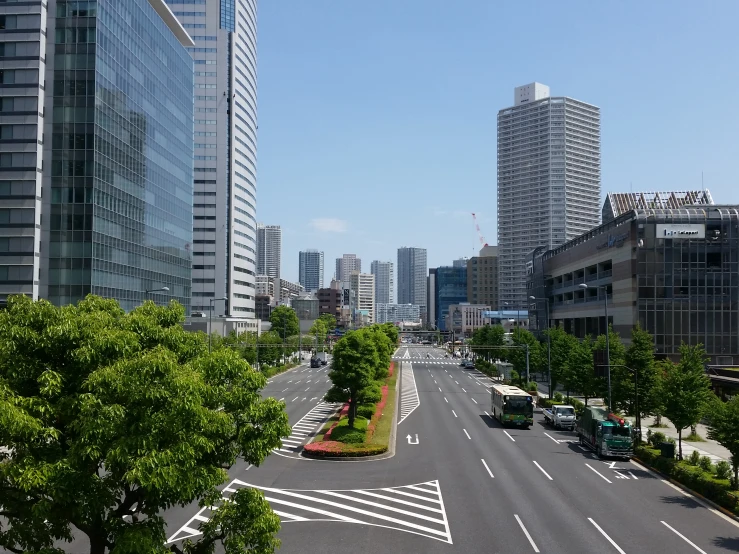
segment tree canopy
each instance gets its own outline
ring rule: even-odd
[[[569,372],[570,366],[569,362],[577,341],[575,337],[565,332],[563,328],[558,326],[547,329],[543,334],[549,337],[550,344],[542,344],[542,351],[551,346],[551,370],[552,374],[550,378],[551,382],[552,390],[556,391],[558,383],[563,382],[566,386],[571,387],[573,382],[573,377]],[[548,355],[543,352],[542,356]]]
[[[276,307],[272,312],[270,316],[270,322],[272,326],[272,331],[276,332],[283,342],[288,337],[296,335],[300,333],[299,320],[295,310],[287,306],[281,306]]]
[[[112,553],[166,552],[163,510],[199,500],[201,506],[220,506],[221,493],[217,488],[227,477],[226,469],[239,457],[258,466],[290,431],[283,403],[259,395],[266,382],[235,350],[221,347],[209,355],[206,336],[183,330],[184,309],[175,302],[164,308],[147,302],[127,315],[115,301],[90,296],[76,305],[60,307],[19,296],[9,298],[7,311],[0,312],[0,443],[11,451],[0,455],[0,511],[5,519],[0,534],[0,546],[14,552],[29,551],[60,552],[52,543],[72,539],[72,526],[89,537],[92,554]],[[240,491],[207,525],[200,540],[183,548],[194,554],[211,552],[215,542],[222,542],[226,552],[272,552],[279,543],[274,536],[280,523],[259,491]]]
[[[475,329],[470,342],[472,351],[477,355],[488,361],[496,359],[507,359],[507,352],[505,348],[498,348],[506,345],[505,336],[505,331],[502,325],[493,325],[495,326],[486,325]]]
[[[635,413],[634,403],[638,396],[639,409],[640,415],[652,414],[662,402],[659,398],[657,372],[654,356],[654,342],[652,336],[638,325],[632,329],[631,342],[625,353],[625,363],[628,367],[637,372],[636,379],[631,382],[629,387],[632,392],[629,395],[629,413]],[[634,382],[638,380],[638,391]]]
[[[729,450],[734,473],[733,486],[735,490],[739,489],[739,396],[734,396],[730,401],[726,402],[721,401],[718,397],[714,397],[710,405],[710,424],[708,435],[709,438],[715,440]]]
[[[337,321],[335,316],[331,314],[326,313],[319,315],[319,319],[323,322],[326,329],[330,334],[336,329]]]

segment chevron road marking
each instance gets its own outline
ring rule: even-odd
[[[262,491],[275,512],[281,518],[282,523],[320,521],[330,521],[370,525],[397,530],[452,544],[452,540],[440,487],[437,480],[403,486],[372,489],[332,490],[279,489],[254,485],[235,479],[224,490],[224,501],[240,488],[249,487]],[[200,535],[199,527],[213,512],[213,508],[203,508],[169,538],[167,544]]]
[[[320,402],[314,407],[296,423],[292,427],[292,431],[289,436],[282,438],[282,447],[273,450],[273,452],[282,456],[288,454],[299,455],[303,448],[303,444],[315,431],[319,430],[322,426],[337,410],[341,404],[339,403],[332,403]]]
[[[398,424],[402,423],[420,404],[420,399],[418,393],[412,365],[409,363],[402,365],[401,382],[401,394],[400,417]]]

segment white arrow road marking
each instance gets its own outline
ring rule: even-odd
[[[414,445],[419,444],[418,434],[415,435],[415,443],[412,439],[411,434],[407,435],[408,444]]]

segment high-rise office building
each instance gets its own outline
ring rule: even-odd
[[[533,250],[541,246],[552,249],[596,227],[600,217],[600,111],[598,107],[567,97],[550,97],[549,88],[537,82],[514,89],[514,106],[498,111],[497,134],[499,282],[500,301],[510,307],[523,309],[527,308],[526,277],[526,261]]]
[[[394,302],[394,278],[393,263],[374,260],[371,264],[371,274],[375,276],[375,303],[390,304]]]
[[[467,271],[466,267],[452,267],[447,266],[436,268],[435,277],[435,304],[436,326],[440,331],[444,331],[448,330],[447,322],[451,325],[451,321],[446,320],[449,313],[449,306],[452,305],[467,302]]]
[[[427,294],[427,252],[425,248],[405,247],[400,247],[397,253],[397,304],[415,304],[421,306],[422,318],[426,318]]]
[[[353,313],[355,321],[358,321],[357,315],[366,315],[368,323],[375,323],[375,277],[371,274],[364,274],[354,270],[349,277],[350,289],[354,298]]]
[[[210,298],[227,298],[224,313],[231,317],[253,318],[255,307],[256,240],[257,64],[257,0],[166,0],[174,14],[192,36],[197,46],[190,49],[195,66],[194,105],[195,138],[193,244],[193,310],[208,312]]]
[[[0,86],[0,123],[2,131],[2,152],[0,156],[0,305],[4,305],[8,295],[21,294],[37,299],[39,294],[39,282],[41,197],[44,118],[46,37],[47,5],[39,1],[35,3],[3,3],[2,8],[2,28],[0,40],[3,56],[0,60],[0,70],[3,76]]]
[[[37,212],[33,218],[41,227],[39,295],[59,305],[76,302],[89,293],[118,300],[127,311],[149,298],[162,303],[174,298],[190,310],[191,287],[193,192],[193,60],[186,48],[194,44],[162,0],[100,0],[88,2],[49,0],[48,15],[35,13],[30,19],[47,23],[36,54],[45,58],[45,68],[36,65],[33,69],[4,69],[5,83],[10,83],[9,71],[14,73],[15,88],[5,90],[1,104],[27,114],[19,116],[37,129],[42,99],[44,104],[43,197],[36,172],[41,166],[35,139],[27,152],[11,154],[4,179],[10,180],[10,189],[32,193],[27,205],[37,207],[42,196],[42,217]],[[25,15],[4,15],[5,25],[26,25],[31,20]],[[36,62],[15,60],[5,67],[25,67]],[[14,45],[17,56],[28,56],[32,50],[19,50],[20,43]],[[18,8],[27,14],[39,9],[19,3]],[[13,3],[3,3],[3,13],[13,12]],[[32,137],[33,129],[24,130],[19,123],[18,130]],[[38,83],[44,83],[45,95],[40,95]],[[38,27],[27,38],[38,38]],[[25,80],[31,87],[19,87]]]
[[[299,251],[299,284],[302,285],[307,292],[312,292],[317,291],[323,287],[324,267],[324,252],[315,250]]]
[[[499,291],[498,284],[498,247],[486,245],[480,250],[479,255],[468,260],[467,265],[467,298],[470,303],[476,305],[487,305],[493,310],[498,310],[498,295]]]
[[[256,240],[257,260],[256,269],[257,275],[266,275],[272,278],[280,277],[281,273],[281,227],[277,225],[269,225],[257,224],[257,231]]]
[[[361,272],[361,259],[354,254],[345,254],[340,258],[336,258],[336,268],[335,279],[347,283],[349,282],[351,274],[355,271]]]

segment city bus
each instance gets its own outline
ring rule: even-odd
[[[504,425],[514,425],[526,428],[533,424],[533,399],[531,395],[520,389],[514,386],[504,385],[500,384],[491,386],[491,405],[493,413],[493,417],[499,421]]]

